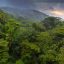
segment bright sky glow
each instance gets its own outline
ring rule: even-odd
[[[58,16],[59,14],[59,16],[63,16],[64,15],[64,11],[62,10],[54,10],[49,12],[51,12],[51,13]]]

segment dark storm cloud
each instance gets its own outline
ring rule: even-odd
[[[7,0],[9,4],[10,5],[16,7],[23,7],[32,8],[34,5],[34,0]]]
[[[33,7],[35,3],[39,2],[37,3],[41,2],[41,3],[45,2],[49,3],[47,2],[51,3],[55,3],[53,2],[58,3],[64,3],[64,0],[0,0],[0,5],[3,5],[1,4],[5,5],[5,4],[9,6],[9,5],[14,6],[22,7],[20,6],[29,7]]]
[[[13,5],[21,5],[26,4],[24,5],[29,4],[33,2],[30,0],[8,0],[9,3]]]
[[[25,3],[26,4],[32,4],[34,2],[58,2],[63,3],[64,1],[64,0],[8,0],[11,4],[15,3],[13,4],[20,4],[18,5],[23,4]]]
[[[64,0],[36,0],[34,1],[43,2],[58,2],[63,3],[64,1]]]
[[[64,2],[64,0],[9,0],[7,1],[14,2],[18,2],[16,3],[21,2]]]
[[[64,3],[64,0],[6,0],[8,4],[10,6],[21,8],[19,7],[23,8],[21,7],[28,8],[36,8],[35,5],[35,3],[44,3],[42,2],[51,3],[61,3],[59,4]],[[44,5],[44,7],[45,7],[45,6]],[[4,0],[4,1],[5,1],[5,0]]]

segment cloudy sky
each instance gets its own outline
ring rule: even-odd
[[[27,8],[28,9],[35,9],[45,13],[49,15],[58,16],[64,18],[64,0],[0,0],[0,7],[3,7],[1,6],[6,7],[15,7],[21,9]]]

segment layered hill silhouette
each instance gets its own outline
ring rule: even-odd
[[[21,18],[28,20],[36,21],[40,21],[49,16],[47,15],[46,14],[41,12],[37,10],[31,9],[19,9],[8,7],[1,7],[0,9],[4,10],[3,11],[8,13],[18,18],[20,17]]]

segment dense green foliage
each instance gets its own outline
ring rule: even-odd
[[[64,23],[60,18],[52,17],[45,18],[43,21],[39,22],[28,22],[21,20],[20,21],[14,18],[13,18],[9,15],[0,10],[0,64],[64,64]]]

